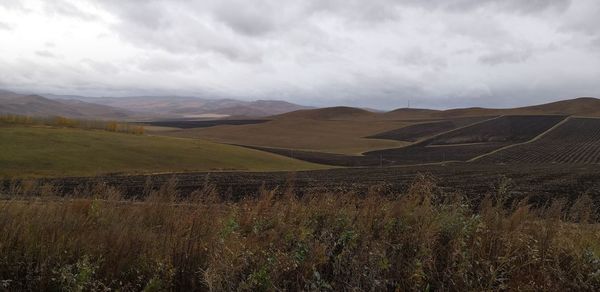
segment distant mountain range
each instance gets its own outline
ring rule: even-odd
[[[21,94],[0,89],[0,114],[14,114],[38,116],[63,116],[76,118],[138,120],[175,119],[209,119],[230,118],[237,119],[263,117],[275,119],[357,120],[400,120],[423,119],[442,119],[456,117],[510,115],[535,115],[552,114],[590,116],[600,117],[600,99],[585,97],[526,107],[500,109],[482,108],[465,108],[441,110],[402,108],[386,112],[379,112],[365,109],[341,106],[324,108],[313,108],[277,100],[244,101],[232,99],[212,99],[182,96],[144,96],[122,97],[93,97],[69,95],[57,95],[47,94],[41,95]]]
[[[63,116],[77,118],[119,119],[139,120],[152,119],[186,119],[265,117],[303,109],[311,108],[283,101],[273,100],[244,101],[232,99],[213,99],[178,96],[145,96],[123,97],[93,97],[70,95],[61,95],[45,94],[41,95],[21,94],[9,91],[0,90],[0,114],[13,114],[39,116]]]
[[[143,96],[121,97],[104,97],[66,96],[46,94],[44,97],[62,102],[75,101],[82,101],[95,104],[100,104],[126,110],[131,112],[136,113],[140,116],[172,118],[212,118],[235,117],[262,117],[274,115],[302,109],[310,109],[311,107],[304,106],[277,100],[268,100],[246,101],[231,99],[211,99],[195,97],[179,96]]]
[[[592,117],[600,117],[600,99],[589,97],[579,97],[581,98],[570,99],[538,105],[522,107],[501,109],[487,108],[463,108],[444,110],[421,109],[411,108],[401,108],[386,112],[375,112],[363,109],[343,106],[314,109],[300,110],[273,116],[274,119],[305,119],[328,120],[361,120],[365,121],[384,120],[406,120],[441,119],[465,117],[493,116],[508,115],[568,115]]]
[[[71,100],[64,102],[53,100],[37,95],[32,95],[20,94],[8,91],[0,91],[0,114],[11,114],[35,116],[61,116],[77,118],[93,118],[116,119],[125,119],[135,114],[127,110],[112,107],[104,105],[90,103],[82,101]]]

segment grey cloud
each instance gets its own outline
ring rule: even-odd
[[[308,3],[304,6],[303,13],[307,16],[313,14],[326,13],[345,20],[345,22],[357,22],[378,23],[400,18],[401,17],[400,10],[403,1],[389,0],[373,0],[369,1],[353,0],[313,0],[305,2]]]
[[[491,7],[511,12],[526,13],[538,13],[550,9],[561,12],[567,9],[571,3],[571,0],[529,0],[525,1],[521,0],[406,0],[402,2],[430,9],[441,9],[456,12],[464,12],[487,7]]]
[[[170,2],[152,1],[137,4],[114,2],[108,1],[109,9],[117,14],[121,20],[114,28],[123,40],[134,43],[139,46],[160,49],[175,54],[182,54],[193,55],[213,53],[230,60],[238,62],[260,62],[262,53],[253,48],[253,44],[238,38],[233,34],[225,30],[223,26],[214,23],[210,17],[205,14],[205,10],[191,4],[185,5],[177,1]],[[256,26],[252,28],[244,28],[247,33],[259,33],[260,28]],[[236,24],[239,28],[244,25],[244,21],[251,22],[247,19]],[[231,23],[235,17],[231,16]]]
[[[565,32],[577,32],[591,35],[595,35],[600,33],[598,29],[600,26],[600,18],[598,17],[600,14],[600,4],[598,1],[590,0],[579,0],[573,8],[561,23],[558,30]]]
[[[511,63],[521,63],[525,62],[530,59],[533,55],[531,51],[527,50],[523,50],[521,51],[502,51],[490,53],[479,57],[478,61],[484,64],[489,65],[495,65]]]
[[[146,56],[138,58],[135,62],[138,68],[143,71],[167,73],[184,73],[188,74],[200,68],[203,69],[210,69],[210,66],[205,59],[200,57],[190,58],[185,58],[169,55],[162,55],[158,56]]]
[[[277,9],[258,1],[254,2],[253,5],[244,5],[244,1],[222,1],[217,6],[214,17],[219,21],[225,24],[235,31],[241,34],[251,36],[261,36],[271,31],[277,27],[271,18],[273,13]],[[233,7],[237,7],[237,9],[232,9]]]
[[[92,21],[98,19],[95,15],[85,12],[73,4],[68,2],[64,0],[53,0],[53,1],[45,3],[45,10],[50,14],[56,14],[62,16],[73,17],[88,21]]]
[[[442,70],[448,67],[447,61],[444,57],[437,56],[418,47],[415,47],[403,53],[399,54],[399,56],[394,52],[386,52],[382,54],[382,58],[387,59],[395,59],[400,66],[407,66],[414,67],[418,69],[428,69],[436,71]]]
[[[559,31],[566,34],[578,34],[585,40],[583,45],[587,45],[591,50],[597,50],[600,39],[600,18],[597,16],[600,15],[600,3],[592,0],[580,0],[573,8],[558,28]],[[580,43],[573,45],[582,45]]]
[[[59,44],[50,51],[30,52],[29,62],[12,61],[16,56],[0,57],[12,65],[0,68],[0,79],[29,86],[95,92],[198,94],[236,98],[275,99],[284,98],[295,102],[319,105],[341,104],[385,108],[404,106],[409,98],[414,106],[443,108],[452,106],[487,105],[499,106],[581,95],[600,95],[599,25],[600,3],[595,0],[384,0],[255,0],[207,0],[203,1],[171,0],[124,1],[120,0],[71,0],[51,1],[33,0],[49,7],[40,13],[48,15],[65,15],[64,21],[79,24],[98,8],[103,13],[86,23],[102,27],[93,33],[103,35],[95,40],[102,45],[120,45],[124,49],[92,52],[83,56],[72,57],[63,47],[64,39],[41,39],[40,49],[46,41]],[[40,62],[40,56],[49,58],[58,54],[58,59]],[[15,77],[9,76],[12,71],[20,73]]]

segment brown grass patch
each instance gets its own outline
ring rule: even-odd
[[[52,198],[52,188],[45,185],[43,198],[34,191],[15,188],[4,192],[20,196],[0,203],[0,288],[8,290],[186,290],[266,290],[270,291],[287,290],[450,290],[454,291],[527,290],[597,290],[600,286],[600,228],[596,223],[597,215],[588,196],[573,203],[556,200],[536,209],[525,200],[510,202],[506,196],[509,184],[501,182],[494,193],[475,206],[460,197],[441,193],[431,181],[420,176],[406,193],[393,196],[380,196],[377,187],[364,197],[349,193],[322,193],[296,197],[291,186],[280,192],[262,189],[256,197],[233,202],[223,201],[208,183],[185,200],[179,197],[174,179],[160,188],[144,190],[145,201],[122,200],[118,190],[101,184],[83,191],[88,197]]]

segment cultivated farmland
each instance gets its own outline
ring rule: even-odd
[[[367,138],[380,139],[384,139],[404,141],[415,142],[419,140],[430,136],[461,127],[486,119],[482,117],[476,117],[474,118],[460,118],[449,120],[436,121],[419,123],[412,125],[410,125],[400,128],[370,136]]]
[[[405,147],[384,149],[366,152],[361,155],[349,155],[311,151],[302,151],[280,148],[249,146],[252,148],[271,152],[290,157],[315,163],[342,166],[387,166],[421,164],[457,161],[465,161],[515,143],[519,143],[530,140],[551,128],[566,117],[563,116],[503,116],[485,120],[474,123],[468,126],[440,134]],[[434,127],[439,130],[439,125],[434,123],[426,123]],[[416,130],[412,133],[424,132]],[[415,129],[412,125],[408,127]],[[413,131],[409,129],[406,133]]]
[[[482,163],[533,163],[537,164],[548,163],[552,164],[559,163],[588,164],[596,164],[600,163],[600,119],[592,118],[571,118],[563,124],[539,139],[530,143],[515,146],[476,160]]]
[[[399,141],[372,139],[368,139],[364,137],[390,130],[399,128],[411,123],[399,121],[374,121],[346,120],[328,120],[309,118],[298,118],[294,116],[272,120],[264,123],[241,125],[221,125],[212,127],[187,129],[162,132],[154,134],[178,137],[207,139],[215,142],[222,143],[291,149],[346,154],[359,154],[365,151],[405,146],[407,143]]]
[[[529,140],[547,130],[565,118],[565,116],[549,116],[503,116],[470,126],[437,136],[428,141],[426,145],[445,145],[475,143],[500,142],[520,142]]]

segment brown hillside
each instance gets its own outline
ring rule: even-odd
[[[301,110],[291,112],[279,115],[273,116],[272,119],[303,119],[326,120],[354,120],[361,119],[359,120],[367,119],[376,118],[379,114],[362,109],[350,107],[340,106],[338,107],[331,107],[315,109]]]
[[[475,108],[451,109],[432,114],[431,117],[436,118],[467,117],[465,116],[486,116],[509,115],[566,115],[589,116],[600,116],[600,99],[587,97],[578,98],[572,99],[532,106],[503,109]]]
[[[600,116],[600,99],[589,97],[581,97],[574,99],[566,100],[540,105],[521,108],[523,110],[542,113],[547,114],[564,114],[568,115],[589,116]]]
[[[409,108],[400,108],[382,114],[381,117],[382,119],[395,120],[403,120],[424,119],[431,118],[431,116],[441,111],[438,110],[426,109]]]
[[[53,100],[37,95],[26,95],[5,91],[0,91],[0,114],[10,114],[34,116],[62,116],[76,118],[82,118],[119,119],[123,119],[131,116],[129,111],[112,107],[79,101],[67,100]]]

